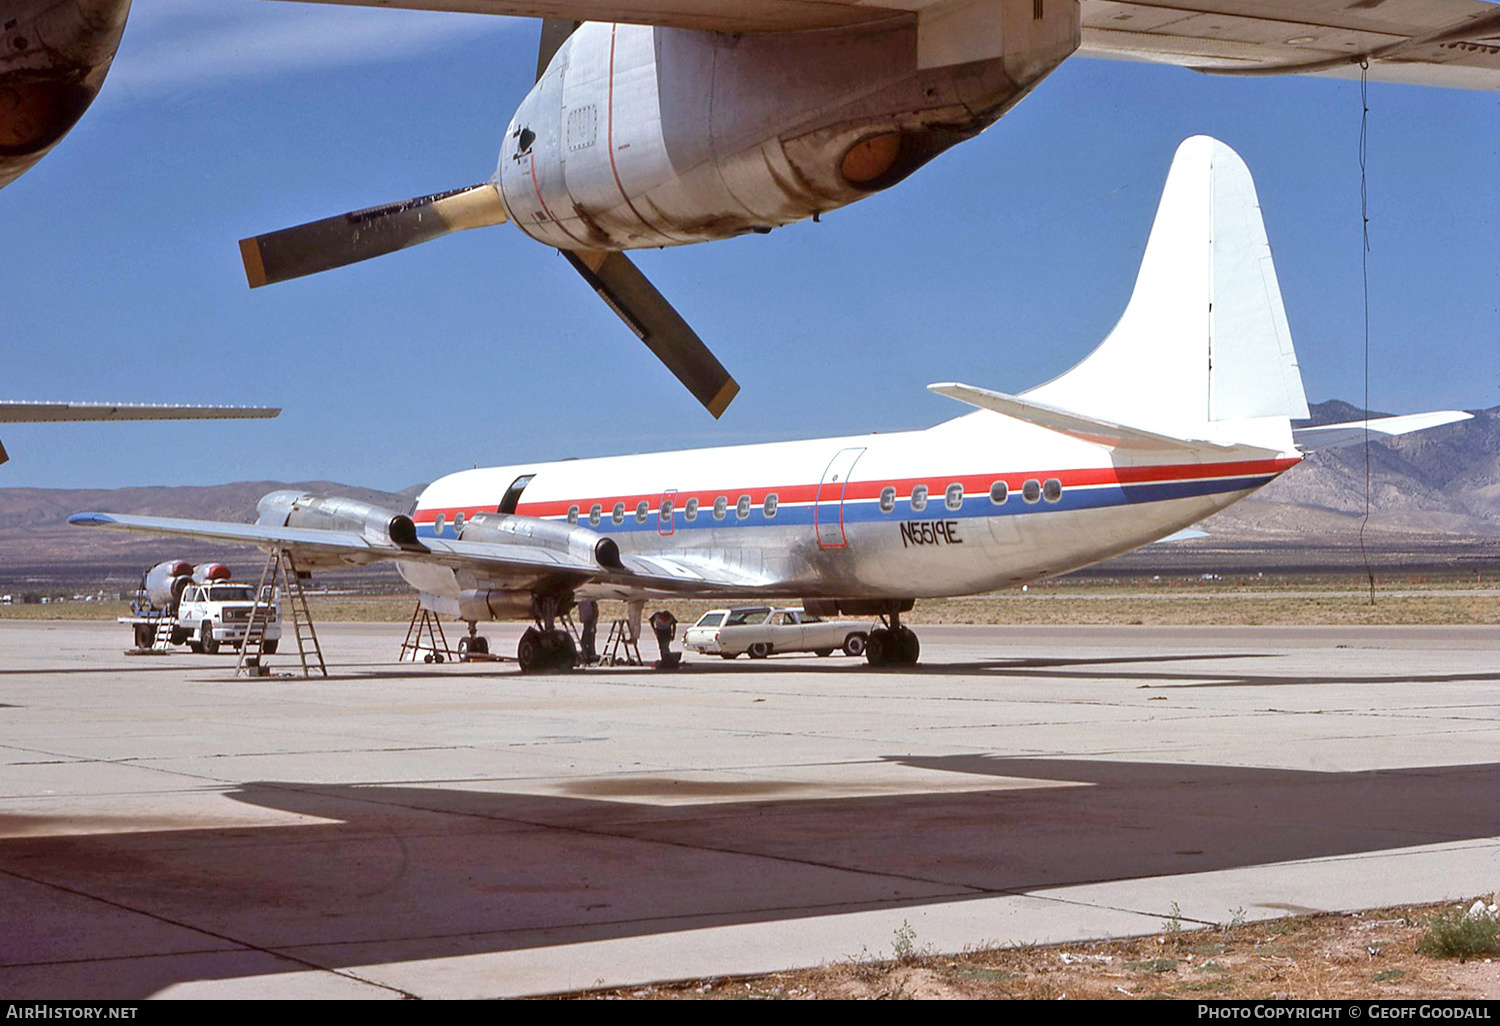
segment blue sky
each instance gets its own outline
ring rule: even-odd
[[[559,256],[507,226],[461,234],[356,267],[250,292],[238,261],[237,239],[342,211],[482,181],[492,173],[502,132],[534,74],[537,22],[242,0],[139,0],[101,99],[51,156],[0,195],[0,299],[5,309],[4,397],[271,403],[287,409],[273,422],[5,427],[0,487],[103,487],[323,478],[394,489],[473,465],[927,426],[962,410],[923,385],[949,379],[1017,392],[1064,370],[1098,343],[1125,305],[1172,151],[1186,135],[1212,133],[1242,153],[1256,179],[1310,399],[1359,398],[1363,389],[1357,83],[1316,79],[1221,79],[1139,64],[1071,59],[1000,123],[882,195],[768,236],[638,254],[635,259],[736,375],[744,391],[715,423],[593,295]],[[1500,95],[1372,84],[1370,146],[1372,405],[1397,412],[1500,405]]]

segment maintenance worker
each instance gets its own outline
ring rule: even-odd
[[[599,612],[598,602],[590,598],[585,598],[578,602],[578,609],[581,625],[581,643],[584,665],[593,665],[598,659],[595,649],[596,631]]]
[[[662,609],[653,614],[649,621],[658,641],[661,657],[657,664],[657,668],[672,669],[677,667],[681,660],[681,653],[671,653],[670,644],[675,635],[678,622],[670,610]]]

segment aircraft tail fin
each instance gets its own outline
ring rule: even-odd
[[[1091,355],[1065,374],[1023,394],[1033,401],[1176,437],[1236,441],[1243,435],[1229,422],[1309,416],[1305,394],[1253,181],[1242,159],[1224,143],[1198,135],[1183,142],[1174,157],[1131,298],[1114,329]]]

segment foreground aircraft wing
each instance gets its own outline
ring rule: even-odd
[[[1249,75],[1304,74],[1358,77],[1360,58],[1368,58],[1373,80],[1463,88],[1500,89],[1500,6],[1481,0],[1080,0],[1082,55],[1173,64],[1213,73]],[[927,0],[636,0],[338,0],[316,0],[358,5],[481,13],[536,18],[623,22],[725,32],[791,31],[856,25],[953,5]]]
[[[617,566],[607,566],[571,553],[535,546],[454,540],[424,539],[403,544],[364,532],[89,512],[69,517],[71,525],[227,543],[255,545],[268,550],[279,548],[292,552],[294,559],[333,559],[352,566],[392,560],[428,563],[480,572],[490,581],[513,581],[516,587],[525,587],[541,579],[570,580],[577,585],[588,582],[685,594],[712,591],[716,596],[743,588],[748,592],[766,582],[707,561],[680,558],[624,556]]]
[[[231,419],[274,418],[282,411],[279,407],[222,406],[191,404],[150,404],[79,402],[42,402],[11,400],[0,400],[0,423],[22,423],[210,419]],[[0,443],[0,463],[7,462],[9,458],[4,446]]]
[[[1294,442],[1304,453],[1364,443],[1367,438],[1378,440],[1394,437],[1472,418],[1472,414],[1460,411],[1441,411],[1292,429]]]

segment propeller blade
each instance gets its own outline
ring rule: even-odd
[[[358,262],[422,243],[456,231],[504,223],[508,218],[495,184],[486,183],[331,217],[239,241],[249,287],[254,288]]]
[[[544,19],[542,23],[536,72],[536,81],[541,79],[556,52],[566,40],[582,23],[578,21],[563,19]]]
[[[719,418],[740,389],[738,385],[693,330],[627,257],[618,252],[582,251],[577,252],[562,250],[563,254],[604,301],[708,410],[715,418]]]

